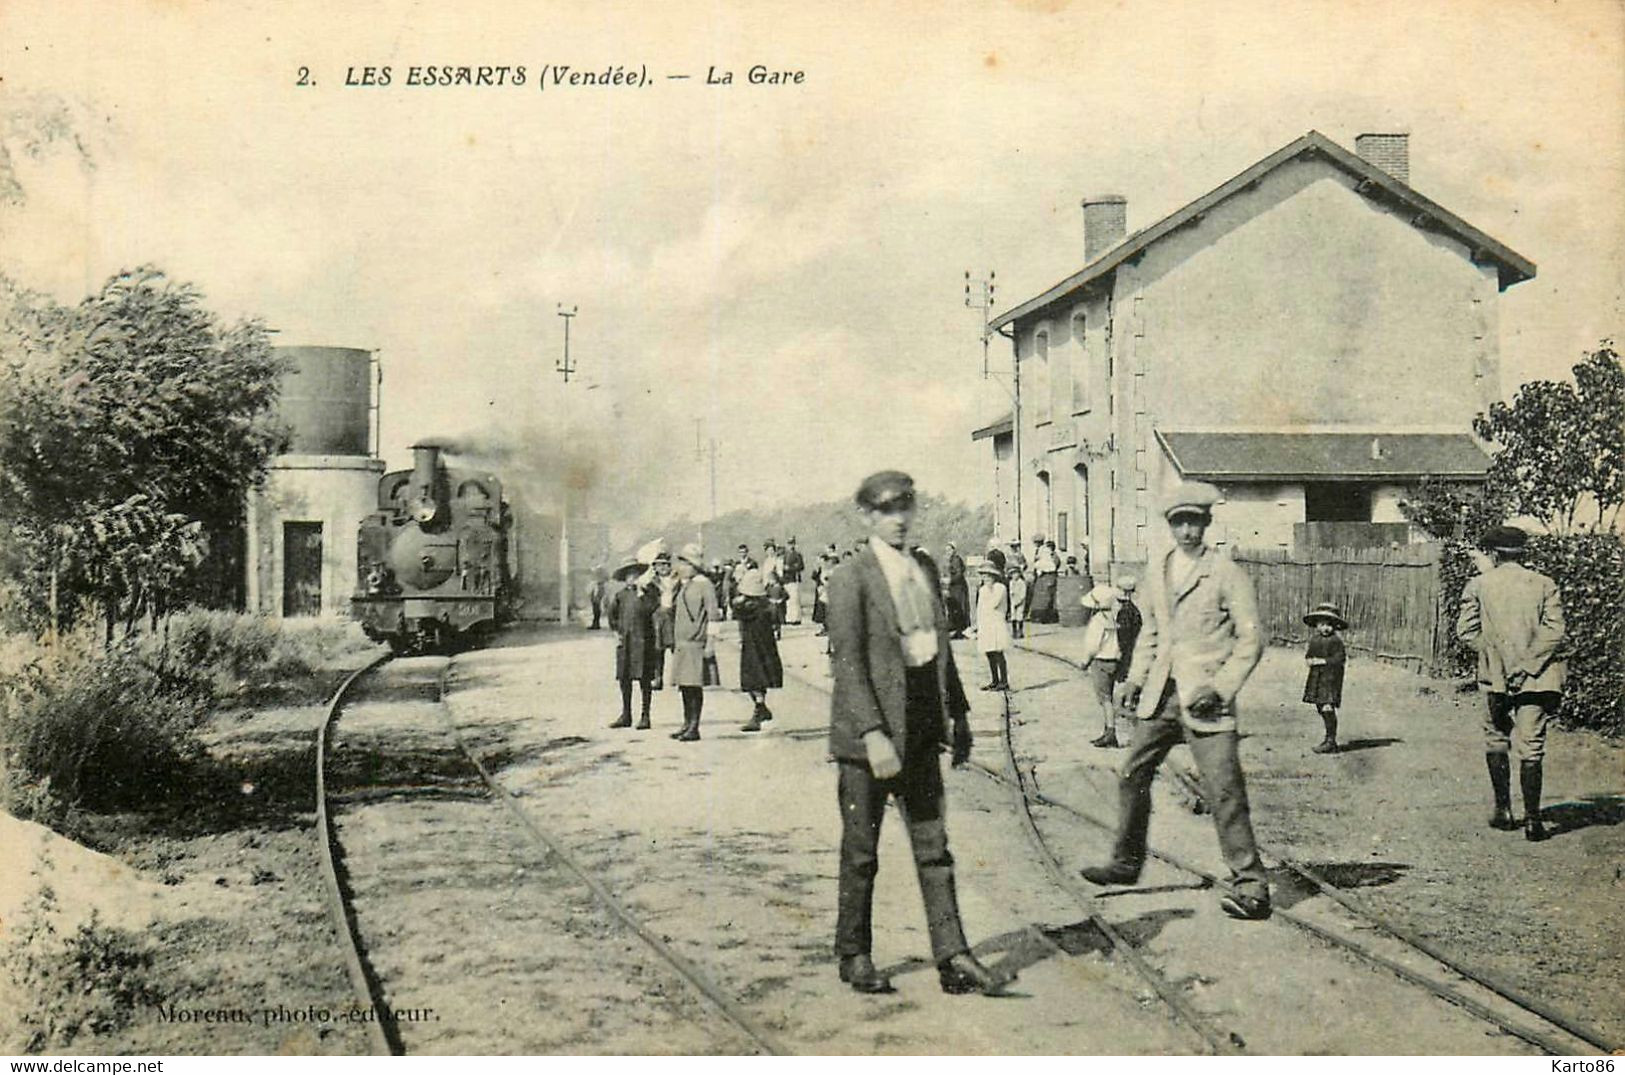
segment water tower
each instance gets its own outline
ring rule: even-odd
[[[299,616],[346,612],[356,578],[357,532],[360,520],[377,506],[377,482],[385,467],[377,456],[374,429],[376,375],[372,351],[347,347],[298,346],[274,349],[291,366],[283,376],[278,414],[292,428],[288,451],[272,459],[263,488],[250,494],[246,508],[246,609],[275,616]]]

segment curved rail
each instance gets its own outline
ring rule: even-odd
[[[1044,841],[1031,813],[1030,804],[1017,766],[1009,732],[1010,717],[1008,696],[1004,696],[1001,741],[1010,775],[1001,774],[976,762],[969,763],[972,768],[991,776],[1017,792],[1018,814],[1034,851],[1053,881],[1083,908],[1090,923],[1109,941],[1114,951],[1122,954],[1131,967],[1173,1011],[1177,1017],[1199,1035],[1209,1052],[1220,1055],[1235,1055],[1245,1052],[1238,1039],[1216,1028],[1181,996],[1176,987],[1143,957],[1099,911],[1098,902],[1066,873],[1065,869]],[[785,675],[820,693],[829,694],[831,689],[787,668]]]
[[[444,723],[461,751],[473,765],[495,798],[501,801],[523,828],[584,884],[615,917],[642,940],[728,1021],[749,1038],[764,1052],[771,1055],[788,1055],[791,1051],[782,1045],[699,967],[676,951],[621,903],[605,885],[588,871],[561,838],[537,822],[514,802],[514,794],[497,780],[465,740],[446,706],[441,705],[441,713]],[[442,702],[448,665],[439,682]]]
[[[1608,1040],[1599,1030],[1556,1011],[1494,975],[1464,965],[1411,930],[1393,922],[1332,885],[1308,867],[1289,858],[1274,856],[1281,865],[1299,876],[1354,915],[1453,972],[1606,1054],[1617,1053],[1621,1046]],[[1352,940],[1311,921],[1289,909],[1277,907],[1275,916],[1363,959],[1381,967],[1513,1035],[1553,1055],[1569,1055],[1573,1052],[1547,1035],[1512,1022],[1447,985],[1417,973]],[[1034,791],[1033,801],[1055,808],[1106,832],[1115,832],[1115,826],[1082,810]],[[1215,885],[1221,882],[1212,872],[1167,853],[1150,847],[1149,856]],[[1081,671],[1077,661],[1025,645],[1017,646],[1024,651]],[[982,772],[1004,783],[1009,778],[981,766]]]
[[[393,1015],[385,1002],[381,984],[365,958],[353,912],[344,896],[337,870],[337,841],[328,804],[325,768],[331,729],[349,693],[361,679],[391,659],[391,654],[385,654],[346,677],[331,698],[316,737],[316,822],[318,849],[329,915],[343,943],[342,948],[347,973],[358,1000],[374,1017],[367,1022],[369,1044],[376,1055],[402,1055],[404,1051]]]
[[[1203,1039],[1211,1052],[1222,1055],[1244,1053],[1239,1037],[1226,1034],[1214,1026],[1181,996],[1176,988],[1133,947],[1127,943],[1116,928],[1099,912],[1097,900],[1071,878],[1044,840],[1031,811],[1031,800],[1017,763],[1010,732],[1011,718],[1008,694],[1003,694],[1001,737],[1008,772],[1002,779],[1016,794],[1017,810],[1029,839],[1051,878],[1083,907],[1089,920],[1170,1008]],[[992,774],[993,770],[977,764],[977,770]]]

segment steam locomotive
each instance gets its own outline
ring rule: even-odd
[[[364,519],[358,529],[358,585],[351,601],[352,613],[371,639],[387,641],[397,653],[419,652],[463,645],[511,618],[515,590],[508,562],[512,518],[498,478],[484,473],[446,467],[439,444],[420,443],[413,446],[413,469],[385,473],[378,482],[378,510]]]

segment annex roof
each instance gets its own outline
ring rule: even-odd
[[[992,423],[972,431],[971,437],[973,441],[1009,434],[1013,431],[1013,412],[1005,415]]]
[[[1179,431],[1157,429],[1154,434],[1184,477],[1220,481],[1280,480],[1331,481],[1417,480],[1425,476],[1461,479],[1483,479],[1490,459],[1473,437],[1464,433],[1356,431],[1331,432]]]
[[[1412,210],[1412,226],[1443,231],[1467,245],[1474,263],[1496,265],[1501,290],[1536,276],[1535,264],[1376,166],[1317,131],[1312,130],[1211,191],[1149,227],[1137,231],[1066,279],[994,319],[992,328],[999,329],[1045,307],[1110,272],[1168,234],[1196,221],[1218,204],[1255,184],[1263,176],[1305,154],[1316,153],[1359,180],[1361,193],[1392,199]]]

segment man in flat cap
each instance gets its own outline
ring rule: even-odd
[[[1143,621],[1128,675],[1115,691],[1120,707],[1135,706],[1140,722],[1132,749],[1120,772],[1118,831],[1111,862],[1082,870],[1083,876],[1095,884],[1130,884],[1137,880],[1144,864],[1151,809],[1151,788],[1156,769],[1175,745],[1186,742],[1197,764],[1212,811],[1222,852],[1232,873],[1229,890],[1220,897],[1221,909],[1236,919],[1264,919],[1271,914],[1268,882],[1256,845],[1238,753],[1236,696],[1262,656],[1262,642],[1254,587],[1242,567],[1206,547],[1204,537],[1220,494],[1212,484],[1186,481],[1166,496],[1164,511],[1175,547],[1151,562],[1144,583]]]
[[[1484,722],[1486,757],[1495,805],[1489,826],[1505,830],[1515,829],[1510,798],[1510,752],[1515,735],[1520,759],[1520,783],[1525,809],[1525,836],[1533,842],[1547,838],[1540,815],[1546,730],[1559,702],[1566,677],[1566,664],[1555,656],[1566,632],[1560,595],[1553,580],[1522,565],[1528,536],[1517,527],[1503,526],[1488,531],[1483,542],[1493,565],[1466,583],[1462,592],[1457,624],[1457,637],[1478,652],[1478,681],[1488,703]]]
[[[926,554],[906,552],[915,507],[912,478],[898,471],[883,471],[866,478],[855,496],[871,535],[853,558],[830,574],[828,614],[833,680],[830,750],[838,764],[838,799],[842,819],[836,943],[840,977],[859,993],[890,992],[892,983],[875,969],[871,956],[871,914],[879,835],[887,798],[893,798],[910,838],[940,984],[946,993],[998,992],[1008,980],[986,969],[970,954],[961,923],[944,819],[944,787],[938,754],[948,744],[955,766],[967,761],[971,747],[967,700],[952,655],[936,566]]]

